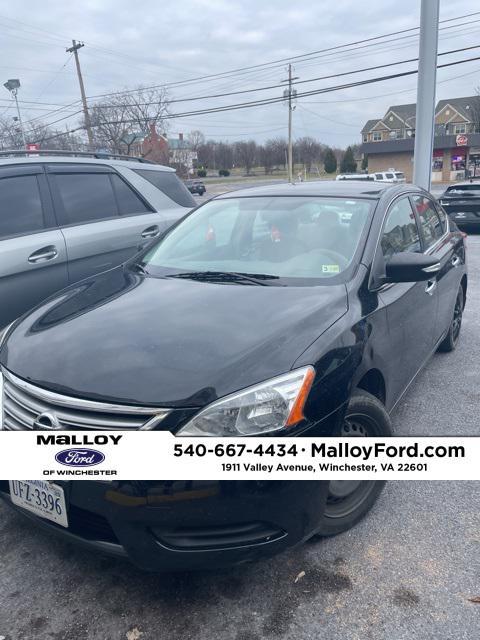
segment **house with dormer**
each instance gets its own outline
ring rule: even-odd
[[[437,103],[435,111],[435,124],[434,147],[432,158],[432,180],[445,182],[458,180],[470,176],[480,177],[480,96],[473,96],[441,100]],[[367,120],[361,132],[362,139],[361,152],[368,157],[368,169],[371,174],[393,168],[406,174],[407,180],[411,180],[413,173],[413,152],[414,148],[416,104],[391,105],[382,118]]]

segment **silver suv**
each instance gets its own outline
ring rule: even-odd
[[[195,206],[194,199],[172,169],[134,159],[124,160],[113,157],[102,158],[89,154],[32,157],[3,157],[0,152],[0,329],[48,296],[70,284],[96,273],[112,268],[132,256],[141,246],[162,233]]]

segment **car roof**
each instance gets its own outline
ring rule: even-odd
[[[132,160],[107,159],[91,157],[86,158],[66,155],[64,156],[54,156],[38,155],[40,156],[18,157],[10,157],[8,156],[0,157],[0,166],[12,165],[37,164],[52,164],[56,163],[63,164],[90,164],[111,166],[142,170],[148,170],[170,172],[176,172],[173,168],[157,164],[136,162]]]
[[[409,189],[420,191],[412,185],[399,185],[392,183],[382,183],[362,180],[357,182],[353,180],[321,180],[293,184],[289,183],[279,183],[271,185],[248,188],[232,191],[219,195],[215,199],[262,196],[314,196],[353,197],[379,199],[386,191],[393,192]]]
[[[458,187],[469,186],[473,184],[479,187],[480,189],[480,180],[478,181],[474,179],[475,180],[455,183],[447,186],[447,189],[458,188]]]

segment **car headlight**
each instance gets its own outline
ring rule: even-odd
[[[295,425],[304,418],[303,408],[315,376],[313,367],[307,366],[225,397],[209,405],[199,413],[176,434],[182,436],[213,436],[217,437],[259,435],[273,432]]]

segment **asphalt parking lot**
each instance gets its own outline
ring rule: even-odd
[[[470,600],[480,595],[480,482],[390,482],[370,516],[356,528],[336,538],[312,542],[269,561],[221,572],[167,575],[143,574],[124,562],[96,556],[47,536],[0,504],[0,640],[239,640],[280,639],[413,640],[479,640],[480,606]],[[460,345],[454,354],[437,354],[415,381],[392,419],[398,435],[478,435],[480,372],[480,234],[468,237],[470,283]]]

